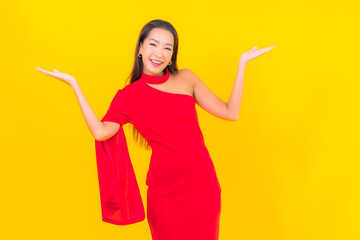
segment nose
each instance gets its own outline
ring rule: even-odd
[[[155,56],[160,58],[161,57],[163,56],[162,48],[161,50],[160,48],[156,50],[155,55]]]

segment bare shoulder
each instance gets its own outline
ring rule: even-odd
[[[177,74],[177,78],[184,82],[185,82],[189,85],[194,86],[197,80],[198,82],[199,78],[193,71],[188,68],[184,68],[179,70],[178,70]]]
[[[188,79],[188,81],[192,83],[193,88],[193,96],[195,99],[197,104],[203,109],[213,115],[220,118],[230,120],[234,119],[231,113],[228,108],[227,103],[220,98],[212,91],[206,85],[194,72],[189,69],[183,69],[180,71],[184,79]]]
[[[195,74],[195,73],[188,68],[185,68],[178,70],[178,74],[181,75],[183,75],[185,77],[193,78]]]
[[[196,76],[190,69],[186,68],[185,68],[177,71],[176,74],[173,75],[173,84],[172,89],[178,89],[173,91],[176,92],[177,92],[190,95],[193,96],[195,87]]]

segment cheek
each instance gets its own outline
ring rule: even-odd
[[[143,48],[144,53],[148,53],[149,54],[153,52],[153,48],[149,47],[145,47],[147,48]]]
[[[166,55],[166,58],[170,60],[172,57],[173,53],[172,52],[168,52]]]
[[[150,50],[149,48],[144,51],[145,55],[147,55],[148,56],[152,54],[151,48]]]

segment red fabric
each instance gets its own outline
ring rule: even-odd
[[[122,107],[118,107],[120,103],[119,95],[120,89],[115,96],[107,113],[103,118],[102,121],[113,121],[121,124],[121,125],[117,133],[109,139],[104,141],[99,141],[95,140],[95,145],[97,161],[97,166],[100,194],[102,216],[102,220],[106,222],[118,225],[125,225],[143,221],[145,217],[144,207],[142,201],[138,185],[128,151],[125,135],[122,127],[128,120],[126,116],[122,116],[120,115]]]
[[[102,120],[116,122],[122,124],[131,123],[147,141],[152,150],[149,167],[146,179],[147,191],[147,217],[153,240],[217,240],[219,233],[219,224],[221,208],[221,189],[212,160],[205,144],[202,132],[199,125],[195,99],[189,95],[166,92],[149,85],[145,81],[138,80],[118,91],[113,100],[107,113]],[[104,195],[113,197],[104,197],[102,204],[106,207],[106,200],[115,198],[120,202],[128,202],[128,206],[122,209],[120,207],[111,212],[116,213],[123,211],[128,213],[128,219],[137,219],[137,215],[142,217],[138,189],[135,178],[132,174],[123,176],[121,172],[119,175],[100,182]],[[126,166],[129,161],[125,145],[112,145],[119,148],[126,157],[118,153],[117,149],[110,150],[103,145],[97,144],[98,150],[105,149],[105,154],[98,154],[99,167],[104,167],[105,172],[118,172],[124,165],[108,165],[109,169],[102,165],[107,152],[115,152],[115,159]],[[133,182],[128,188],[120,188],[120,192],[115,190],[118,186],[111,183],[124,180]],[[133,198],[124,199],[124,193],[126,189],[133,194]],[[111,214],[110,218],[117,222],[121,221],[118,215]],[[122,133],[116,139],[124,141]],[[103,187],[102,184],[109,184]]]

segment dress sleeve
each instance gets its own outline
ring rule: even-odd
[[[100,195],[102,221],[117,225],[126,225],[139,222],[145,220],[145,212],[138,185],[131,161],[129,154],[125,135],[123,129],[123,125],[129,121],[125,105],[124,97],[120,89],[114,97],[106,114],[101,121],[110,121],[119,123],[121,125],[117,133],[109,139],[102,141],[95,140],[95,144],[97,167]]]
[[[130,120],[129,115],[127,110],[129,106],[128,107],[128,102],[123,91],[125,91],[123,89],[119,89],[113,98],[109,107],[105,115],[101,120],[102,121],[106,121],[115,122],[120,124],[123,125],[129,122]]]

